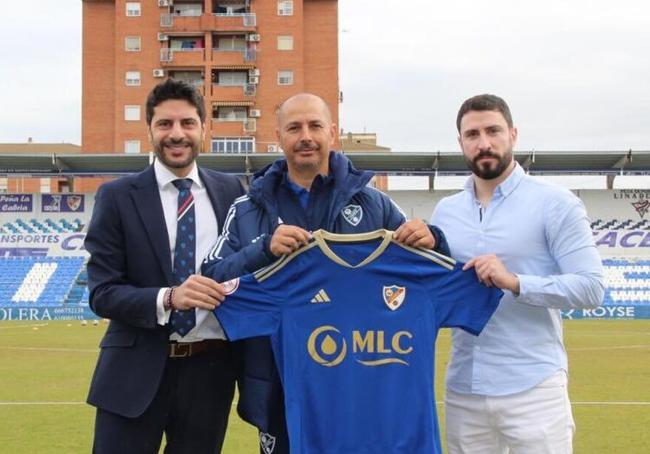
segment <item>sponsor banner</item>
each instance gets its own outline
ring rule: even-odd
[[[4,306],[0,307],[0,321],[18,320],[31,321],[68,320],[84,320],[99,319],[100,317],[93,313],[88,306],[60,305],[48,307],[20,306],[12,305],[10,306]]]
[[[592,309],[581,309],[562,311],[562,317],[565,319],[650,319],[650,304],[646,305],[607,305]]]
[[[628,249],[635,248],[650,252],[650,230],[602,230],[600,231],[593,231],[594,239],[596,245],[600,250],[609,251],[616,249]]]
[[[4,257],[21,256],[87,256],[84,246],[85,233],[80,232],[76,233],[56,234],[29,234],[25,233],[13,234],[0,234],[0,256]]]
[[[21,213],[32,212],[33,208],[33,194],[0,194],[0,212],[19,212]]]
[[[76,212],[84,212],[84,208],[85,196],[81,194],[41,194],[41,212],[63,212],[67,213]]]

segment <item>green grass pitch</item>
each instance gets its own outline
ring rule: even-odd
[[[98,351],[98,344],[106,324],[81,326],[79,321],[55,321],[51,322],[0,322],[0,451],[8,453],[90,453],[94,411],[84,401]],[[577,454],[644,454],[650,451],[650,320],[569,320],[564,323],[565,341],[569,355],[570,369],[570,390],[577,427],[574,450]],[[227,454],[258,453],[256,431],[241,421],[233,411],[223,453]],[[450,340],[448,330],[442,330],[438,338],[436,366],[437,372],[436,391],[439,401],[442,396],[444,370],[447,360]]]

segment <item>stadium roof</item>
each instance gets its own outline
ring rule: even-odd
[[[152,154],[133,154],[47,153],[20,153],[17,149],[15,153],[5,152],[0,154],[0,173],[8,176],[49,175],[61,176],[86,175],[119,175],[142,170],[152,161]],[[650,151],[631,151],[553,151],[515,152],[515,159],[532,174],[650,174]],[[462,154],[458,152],[351,152],[346,154],[358,169],[366,169],[391,175],[462,175],[468,172]],[[279,153],[256,153],[252,154],[201,154],[198,161],[201,165],[228,173],[248,175],[257,171],[283,155]]]

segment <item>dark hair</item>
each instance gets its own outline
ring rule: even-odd
[[[199,118],[203,124],[206,114],[203,96],[192,86],[183,81],[171,79],[167,80],[155,86],[148,96],[146,102],[146,117],[147,125],[151,125],[152,118],[154,114],[154,108],[163,102],[171,99],[178,100],[184,100],[196,108]]]
[[[459,133],[462,117],[470,111],[497,111],[502,114],[507,123],[508,127],[513,128],[513,122],[510,110],[506,102],[501,98],[495,95],[487,94],[481,94],[467,99],[461,106],[458,112],[456,123],[458,131]]]

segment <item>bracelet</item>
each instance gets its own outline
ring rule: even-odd
[[[173,295],[174,291],[177,287],[176,286],[172,286],[168,291],[166,298],[164,302],[164,306],[166,310],[175,310],[176,308],[174,307],[173,300]]]

